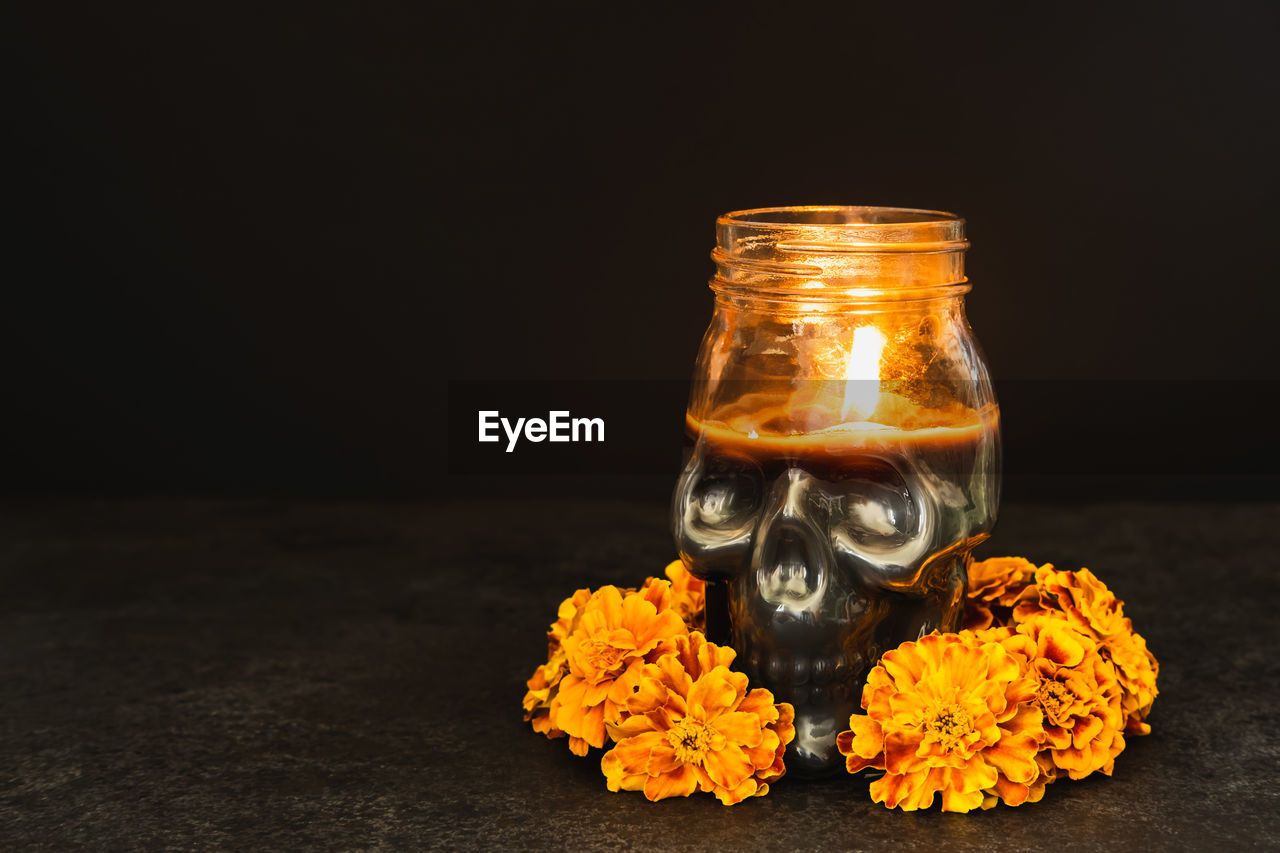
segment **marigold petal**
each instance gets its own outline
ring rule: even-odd
[[[653,731],[647,731],[628,738],[620,739],[608,753],[614,756],[614,760],[628,773],[645,773],[650,757],[651,752],[665,741],[664,733]]]
[[[780,741],[784,746],[790,744],[794,738],[795,734],[794,720],[795,716],[794,706],[789,703],[781,702],[776,705],[779,715],[777,722],[770,727],[779,733]]]
[[[1032,702],[1027,702],[1018,705],[1013,716],[1000,722],[1003,737],[1019,734],[1029,734],[1033,737],[1038,739],[1043,731],[1043,714],[1038,705]]]
[[[745,696],[748,680],[745,674],[734,672],[724,667],[718,667],[695,681],[688,694],[688,704],[692,714],[696,708],[701,708],[705,715],[704,719],[710,720],[731,709]]]
[[[754,714],[737,711],[722,714],[711,722],[711,726],[722,734],[730,741],[742,747],[753,747],[759,744],[763,735],[763,727],[759,717]]]
[[[996,622],[995,616],[991,608],[984,603],[975,599],[970,599],[966,604],[963,616],[962,628],[965,630],[980,631],[991,628]]]
[[[850,719],[851,730],[837,735],[837,746],[840,752],[847,756],[846,769],[852,774],[868,767],[884,769],[884,734],[878,721],[866,715],[853,715]]]
[[[613,681],[607,696],[608,700],[611,704],[625,709],[629,714],[643,714],[665,703],[667,691],[662,681],[662,672],[656,665],[644,663],[643,659],[635,659],[621,675]]]
[[[997,778],[996,784],[985,792],[996,797],[1006,805],[1013,807],[1021,805],[1029,799],[1031,792],[1029,785],[1013,782],[1002,775]],[[988,808],[996,804],[994,798],[989,806],[984,800],[983,809]]]
[[[658,611],[654,604],[638,594],[628,595],[622,603],[619,621],[615,624],[629,633],[633,639],[635,648],[638,654],[646,654],[663,640],[688,631],[683,621],[678,614],[670,610]]]
[[[699,625],[704,621],[705,611],[705,583],[692,575],[679,559],[666,566],[664,573],[669,580],[671,587],[671,607],[678,610],[691,625]]]
[[[883,752],[878,755],[870,757],[864,757],[854,754],[846,756],[846,771],[852,774],[857,773],[869,768],[883,770],[885,767],[884,756]]]
[[[854,754],[853,745],[855,734],[853,730],[847,730],[837,734],[836,743],[837,749],[841,754],[846,755]]]
[[[890,703],[895,691],[891,689],[877,690],[873,691],[869,682],[863,692],[861,703],[868,716],[880,719],[888,719],[892,718]],[[876,672],[879,667],[871,671]]]
[[[572,620],[579,610],[591,596],[591,589],[579,589],[570,597],[563,600],[559,606],[557,614],[559,620],[563,620],[566,622]]]
[[[525,695],[522,702],[522,706],[526,712],[525,719],[527,721],[535,710],[549,701],[550,688],[539,690],[529,690]]]
[[[664,569],[664,574],[673,585],[683,582],[687,583],[692,582],[701,585],[703,582],[695,578],[689,573],[682,560],[676,559],[669,563]]]
[[[938,699],[943,699],[946,693],[951,691],[954,685],[981,685],[984,681],[1009,680],[1000,678],[993,670],[1000,661],[1009,658],[997,644],[989,644],[1000,649],[1001,656],[997,657],[994,653],[960,643],[950,643],[943,650],[941,663],[921,680],[931,686]],[[939,636],[935,634],[922,638],[921,642]]]
[[[658,678],[643,678],[635,686],[631,695],[627,696],[626,703],[627,711],[632,714],[644,714],[661,705],[667,704],[669,694],[666,687]]]
[[[604,746],[606,735],[603,706],[599,705],[585,710],[580,719],[580,736],[592,746],[599,748]]]
[[[997,640],[1010,655],[1019,656],[1026,661],[1034,660],[1037,656],[1037,649],[1035,641],[1024,633],[1012,633]]]
[[[879,778],[872,781],[869,786],[869,792],[873,802],[882,803],[888,808],[895,808],[902,797],[906,795],[911,776],[887,773]]]
[[[580,735],[579,719],[583,710],[583,701],[587,685],[582,679],[575,675],[571,675],[562,680],[557,694],[552,701],[550,709],[554,725],[574,736]]]
[[[945,785],[939,789],[941,796],[941,811],[946,812],[966,813],[980,807],[984,800],[983,790],[961,791],[950,785]]]
[[[775,704],[773,695],[769,690],[762,688],[755,688],[748,692],[738,707],[739,711],[752,714],[758,717],[764,725],[777,722],[780,714],[779,705]]]
[[[596,596],[598,607],[597,612],[606,619],[606,624],[611,627],[619,627],[622,619],[622,609],[625,599],[626,591],[614,585],[604,585],[597,591]]]
[[[983,750],[982,758],[991,765],[1002,775],[1014,783],[1028,784],[1035,780],[1040,773],[1034,757],[1039,749],[1037,739],[1029,734],[1003,737],[998,743]]]
[[[638,592],[642,598],[655,606],[655,612],[670,608],[672,597],[671,584],[667,581],[652,577],[647,579]]]
[[[883,751],[885,758],[885,767],[890,775],[899,774],[907,774],[922,765],[917,755],[922,739],[921,732],[914,730],[886,732]]]
[[[1024,585],[1033,577],[1036,567],[1023,557],[996,557],[971,562],[968,568],[968,595],[990,601],[1000,598],[1011,590],[1016,591],[1019,586]]]
[[[675,750],[665,737],[660,737],[660,741],[655,744],[648,756],[648,760],[644,771],[651,776],[657,776],[673,772],[685,763],[676,756]]]
[[[758,782],[753,778],[749,777],[734,789],[715,787],[714,792],[723,805],[733,805],[745,799],[760,793]]]
[[[673,728],[677,720],[682,719],[684,715],[674,712],[669,701],[667,705],[655,708],[654,710],[644,715],[650,722],[653,729],[664,732]]]
[[[531,723],[533,730],[538,733],[543,734],[549,739],[557,739],[565,736],[564,732],[555,728],[552,726],[549,714],[543,713],[532,718]]]
[[[694,654],[701,673],[709,672],[720,666],[729,667],[736,658],[736,651],[728,646],[723,646],[708,642],[699,631],[690,637],[690,647]]]
[[[1070,748],[1072,740],[1070,730],[1064,728],[1060,726],[1045,726],[1045,735],[1043,743],[1044,748],[1058,750]]]
[[[890,697],[887,716],[900,724],[909,725],[917,725],[930,703],[936,700],[930,688],[934,686],[922,682],[917,685],[919,692],[909,692],[897,693]],[[950,692],[944,684],[944,692]]]
[[[913,655],[897,655],[893,650],[883,655],[877,668],[883,672],[894,684],[898,689],[907,690],[914,686],[922,674],[918,666],[919,658]],[[868,685],[872,684],[868,680]]]
[[[637,654],[650,654],[656,652],[660,654],[673,647],[674,638],[687,632],[687,627],[679,614],[671,610],[659,612],[648,625],[645,634],[637,637]]]
[[[1100,766],[1093,751],[1089,746],[1083,749],[1069,747],[1061,750],[1053,750],[1051,754],[1055,765],[1061,770],[1066,771],[1069,777],[1074,780],[1084,779]]]
[[[946,768],[933,768],[924,772],[900,775],[886,774],[884,780],[899,780],[897,784],[889,784],[885,786],[885,805],[890,808],[901,807],[905,812],[931,807],[936,792],[943,788],[949,772]]]
[[[782,760],[783,748],[780,747],[773,757],[773,763],[762,770],[756,771],[755,777],[762,783],[773,783],[778,780],[787,775],[787,766]]]
[[[651,718],[647,715],[634,715],[628,716],[617,722],[606,721],[606,726],[611,738],[616,741],[620,741],[634,737],[645,732],[653,731],[657,728]]]
[[[722,749],[709,751],[703,755],[703,766],[714,783],[720,788],[735,789],[742,784],[743,780],[753,775],[755,769],[741,748],[731,743],[726,743]]]
[[[1069,630],[1044,630],[1039,633],[1037,653],[1039,657],[1044,658],[1064,667],[1074,667],[1082,661],[1086,652],[1082,635],[1063,624]]]
[[[593,706],[598,705],[604,701],[608,696],[614,680],[610,679],[596,684],[587,683],[585,687],[580,703],[585,706]]]
[[[626,651],[633,651],[636,647],[636,638],[632,631],[626,628],[614,628],[614,629],[600,632],[600,638],[615,648]],[[637,597],[633,595],[628,597],[629,602]]]
[[[1086,717],[1078,717],[1072,731],[1072,745],[1077,749],[1083,748],[1102,732],[1104,727],[1103,721],[1097,717],[1090,716]]]
[[[773,766],[782,746],[781,741],[776,731],[770,728],[765,728],[761,733],[760,743],[753,747],[745,749],[748,759],[757,770],[768,770]]]
[[[1012,682],[1019,678],[1021,668],[1018,661],[1011,655],[998,643],[984,644],[981,648],[988,651],[989,656],[987,673],[987,677],[998,682]]]
[[[644,792],[647,799],[655,802],[669,797],[680,796],[688,796],[698,789],[698,777],[693,768],[687,765],[681,765],[676,771],[659,776],[650,776],[645,783]]]
[[[674,654],[665,654],[657,660],[656,665],[662,673],[664,681],[672,693],[681,696],[688,696],[693,680],[678,656]]]
[[[642,790],[645,782],[648,778],[646,774],[629,772],[616,753],[616,747],[603,756],[601,762],[601,769],[605,776],[608,790],[616,792],[623,790]]]
[[[771,783],[776,781],[784,776],[786,772],[784,760],[785,748],[785,743],[780,743],[780,745],[776,748],[772,764],[765,768],[757,771],[756,778],[763,783],[767,782]]]
[[[1135,716],[1127,718],[1124,731],[1127,734],[1138,736],[1144,736],[1150,734],[1151,730],[1151,726]]]

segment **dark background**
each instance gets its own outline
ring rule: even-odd
[[[101,4],[5,3],[0,11],[6,148],[0,303],[0,848],[406,848],[411,846],[705,849],[709,838],[734,849],[1032,849],[1050,839],[1059,850],[1276,848],[1278,518],[1274,498],[1280,475],[1269,402],[1280,393],[1275,268],[1280,8],[1264,4],[895,4],[478,4],[442,13],[442,4]],[[558,600],[577,587],[636,583],[672,557],[664,507],[679,466],[683,393],[713,303],[707,287],[715,215],[734,208],[799,203],[882,204],[952,209],[969,219],[970,316],[998,379],[1007,452],[1000,529],[983,550],[1096,569],[1162,662],[1151,737],[1131,740],[1112,777],[1057,784],[1041,804],[966,816],[894,813],[870,802],[862,782],[782,783],[766,798],[725,810],[705,796],[662,804],[606,793],[596,764],[530,732],[517,708]],[[595,478],[552,476],[539,456],[480,475],[449,436],[487,393],[527,408],[617,406],[609,427],[629,430],[621,455],[564,459],[568,471],[599,463]]]
[[[12,494],[244,494],[410,496],[463,492],[530,493],[531,481],[447,475],[448,380],[686,380],[711,309],[709,257],[715,215],[734,208],[795,203],[868,203],[952,209],[969,219],[970,316],[998,379],[1015,383],[1004,397],[1010,496],[1026,499],[1073,492],[1018,478],[1062,475],[1064,443],[1091,475],[1119,474],[1113,495],[1268,497],[1279,470],[1264,407],[1277,390],[1274,259],[1279,11],[1273,4],[1170,3],[1085,9],[1070,5],[739,4],[482,6],[445,16],[432,4],[258,8],[31,4],[11,7],[1,31],[13,89],[4,106],[9,144],[3,305],[5,490]],[[1091,383],[1128,405],[1080,423]],[[680,411],[674,407],[660,453],[678,454]],[[650,478],[667,490],[679,461]]]

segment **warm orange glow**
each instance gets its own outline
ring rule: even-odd
[[[735,319],[735,344],[712,349],[712,357],[744,347],[759,354],[761,362],[749,371],[714,363],[709,371],[732,381],[708,384],[706,397],[693,401],[687,417],[694,436],[706,430],[738,434],[724,438],[748,440],[757,449],[781,439],[799,453],[811,448],[830,453],[842,447],[854,452],[864,446],[913,442],[971,444],[995,428],[995,404],[971,397],[967,380],[946,377],[939,363],[957,358],[952,340],[941,331],[948,319],[943,308],[919,306],[904,318],[871,311],[833,319],[829,304],[813,303],[814,316],[788,317],[786,323],[747,315]]]
[[[840,410],[848,406],[847,385],[867,387],[874,383],[864,380],[852,382],[834,381],[809,381],[790,393],[761,393],[746,395],[715,410],[711,417],[702,420],[687,412],[686,423],[690,436],[704,436],[718,445],[739,446],[744,453],[773,452],[786,457],[794,453],[857,454],[868,446],[918,444],[971,444],[996,427],[998,416],[994,406],[979,411],[954,402],[927,408],[880,385],[873,405],[875,421],[868,420],[869,415],[854,411],[846,415]]]
[[[969,411],[966,418],[958,415],[949,423],[896,426],[868,423],[838,424],[808,432],[785,433],[759,432],[753,427],[745,427],[740,424],[759,415],[745,415],[731,419],[729,423],[699,420],[686,414],[686,428],[691,435],[704,437],[719,447],[733,447],[743,454],[771,453],[781,457],[789,457],[801,454],[829,455],[835,457],[860,454],[868,448],[877,446],[966,445],[979,441],[984,434],[995,427],[997,415],[993,412],[984,415]],[[888,395],[891,401],[902,399],[892,395]],[[942,412],[939,416],[947,416],[951,412]]]
[[[865,325],[855,330],[846,364],[845,375],[846,384],[842,414],[846,421],[866,421],[870,419],[879,400],[881,359],[886,342],[885,334],[873,325]]]

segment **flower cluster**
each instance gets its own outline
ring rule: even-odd
[[[836,742],[850,772],[881,771],[869,787],[872,798],[890,808],[923,809],[940,799],[942,811],[960,811],[1040,801],[1050,782],[1111,773],[1128,737],[1150,733],[1147,719],[1157,692],[1158,664],[1112,592],[1088,570],[1062,571],[1013,556],[972,563],[960,632],[932,633],[887,652],[870,672],[862,693],[863,714],[854,714]],[[785,772],[784,754],[795,735],[794,709],[763,689],[750,689],[747,676],[732,669],[736,651],[708,642],[702,633],[706,591],[678,560],[638,588],[581,589],[562,602],[548,633],[547,661],[528,678],[524,719],[548,738],[567,737],[572,753],[585,756],[592,747],[606,749],[600,763],[609,791],[642,791],[650,801],[706,791],[727,805],[765,794]]]
[[[676,560],[665,569],[666,579],[650,578],[637,590],[605,586],[594,592],[583,588],[562,603],[548,634],[548,661],[530,676],[524,701],[525,718],[539,732],[553,738],[568,736],[571,751],[580,756],[614,741],[601,763],[609,790],[640,790],[652,801],[704,790],[728,805],[769,792],[769,784],[784,775],[783,753],[794,735],[792,706],[775,702],[768,690],[748,690],[747,677],[729,669],[736,652],[708,642],[700,631],[705,607],[703,585]]]
[[[1036,567],[1022,558],[1002,557],[972,563],[964,620],[965,628],[1008,628],[1016,632],[1021,624],[1039,615],[1065,621],[1096,644],[1098,655],[1114,666],[1119,684],[1127,734],[1144,735],[1151,731],[1146,721],[1157,693],[1158,662],[1148,649],[1144,638],[1134,631],[1131,620],[1124,616],[1123,603],[1089,570],[1061,571],[1048,564]]]
[[[1121,689],[1126,733],[1144,735],[1151,731],[1146,721],[1157,693],[1158,662],[1148,649],[1144,638],[1134,631],[1131,620],[1123,615],[1123,604],[1088,568],[1075,571],[1057,571],[1049,564],[1036,569],[1034,584],[1026,589],[1013,610],[1014,623],[1021,623],[1038,614],[1063,619],[1097,643],[1099,654],[1114,665]]]
[[[665,567],[666,580],[648,577],[639,590],[606,586],[594,592],[581,588],[559,606],[557,621],[549,626],[547,660],[528,680],[524,701],[525,719],[539,732],[550,738],[569,736],[570,749],[577,755],[587,755],[588,747],[604,745],[603,711],[599,685],[612,682],[623,662],[629,664],[670,646],[663,641],[692,627],[701,627],[704,608],[704,584],[689,573],[678,559]],[[643,633],[654,627],[645,623],[670,610],[677,617],[664,616],[656,629],[661,635],[642,651],[637,644],[628,649],[627,642],[636,643],[636,636],[613,643],[599,630],[604,626],[626,630],[638,629]],[[622,626],[622,603],[637,594],[652,607],[647,608],[637,602],[630,605],[627,629]],[[577,667],[575,671],[566,642],[576,650]],[[563,686],[572,692],[568,698],[559,697]],[[593,614],[584,626],[583,617],[589,612]],[[596,689],[585,690],[587,681]],[[580,704],[590,698],[590,707]]]
[[[1051,564],[1038,567],[1020,558],[1004,556],[972,564],[962,631],[957,634],[935,633],[887,652],[869,675],[861,701],[866,714],[855,714],[836,742],[849,771],[884,770],[869,788],[874,801],[909,810],[929,807],[939,794],[943,811],[967,811],[1001,802],[1013,806],[1042,799],[1046,785],[1063,776],[1077,780],[1098,771],[1110,776],[1116,756],[1125,748],[1125,735],[1149,733],[1147,718],[1156,693],[1157,662],[1123,613],[1123,605],[1089,570],[1057,571]]]

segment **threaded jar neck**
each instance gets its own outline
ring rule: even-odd
[[[964,253],[969,244],[964,235],[964,219],[948,212],[902,208],[861,206],[794,206],[734,211],[717,218],[717,244],[712,256],[718,270],[710,285],[717,294],[728,297],[789,301],[854,302],[930,299],[961,294],[969,289],[964,273]]]

